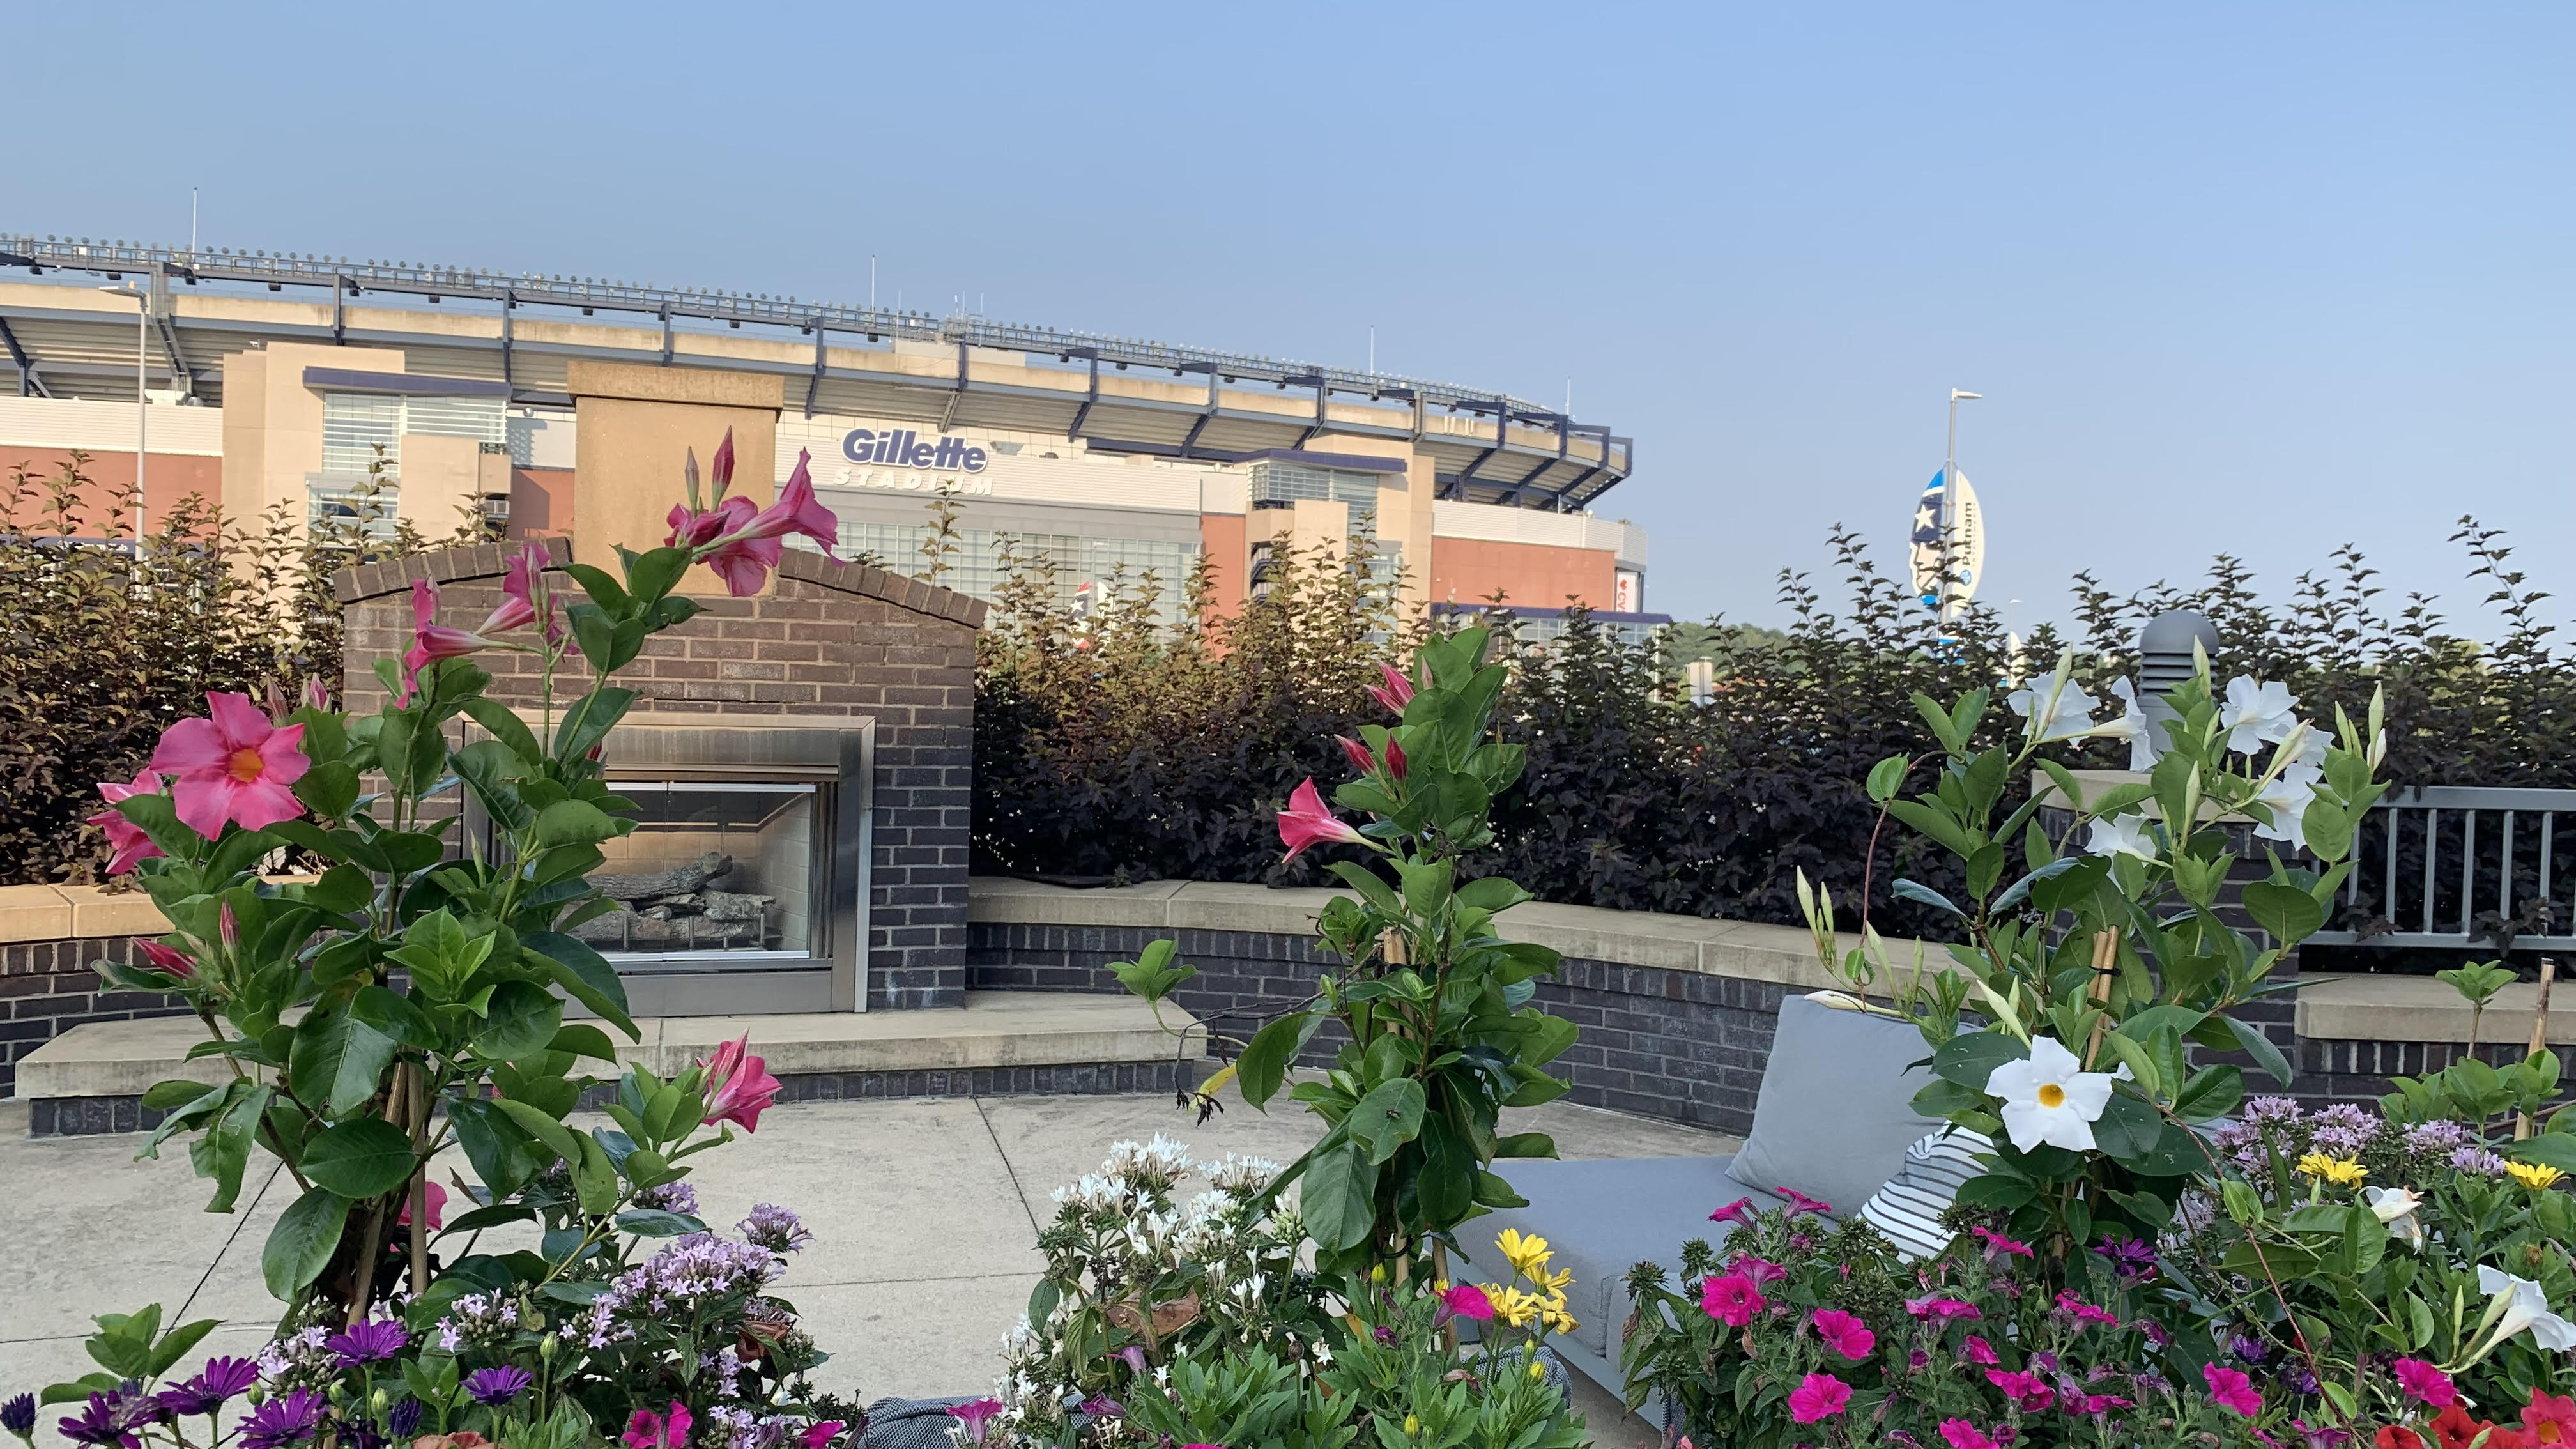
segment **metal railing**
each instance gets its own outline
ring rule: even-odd
[[[2493,946],[2500,934],[2509,934],[2515,949],[2576,950],[2576,934],[2566,933],[2576,914],[2576,850],[2560,850],[2555,840],[2560,816],[2576,817],[2576,790],[2420,786],[2395,793],[2369,813],[2356,834],[2354,870],[2342,892],[2348,929],[2322,931],[2309,939],[2317,944],[2459,948]]]

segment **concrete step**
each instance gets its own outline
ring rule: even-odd
[[[1157,1025],[1151,1010],[1133,997],[1053,992],[969,992],[963,1009],[648,1019],[637,1021],[641,1039],[630,1043],[610,1028],[622,1058],[669,1077],[710,1055],[718,1044],[749,1034],[752,1051],[782,1083],[780,1102],[926,1096],[1074,1094],[1176,1090],[1190,1081],[1205,1052],[1201,1036],[1178,1040]],[[40,1136],[146,1130],[160,1115],[140,1108],[142,1094],[159,1081],[181,1078],[217,1084],[232,1074],[222,1059],[186,1060],[187,1050],[207,1037],[202,1023],[190,1016],[85,1024],[56,1038],[18,1063],[18,1095],[30,1102],[30,1134]],[[1196,1024],[1188,1014],[1166,1003],[1162,1021],[1176,1031]]]

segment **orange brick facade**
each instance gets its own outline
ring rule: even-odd
[[[1508,542],[1444,537],[1434,541],[1431,597],[1435,603],[1474,603],[1490,600],[1498,589],[1506,593],[1506,602],[1529,607],[1562,608],[1575,599],[1598,611],[1616,608],[1616,556],[1610,552]]]

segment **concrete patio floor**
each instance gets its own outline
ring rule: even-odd
[[[992,1383],[1000,1338],[1020,1314],[1043,1263],[1033,1244],[1039,1224],[1052,1218],[1051,1190],[1098,1166],[1112,1142],[1164,1133],[1207,1160],[1232,1152],[1289,1161],[1311,1142],[1316,1127],[1303,1111],[1254,1112],[1240,1104],[1201,1127],[1164,1096],[952,1098],[810,1103],[772,1108],[756,1135],[694,1159],[700,1204],[710,1224],[732,1224],[759,1201],[793,1207],[817,1236],[778,1285],[834,1359],[815,1375],[820,1385],[865,1400],[984,1392]],[[270,1226],[293,1196],[291,1183],[255,1165],[236,1214],[203,1213],[208,1185],[194,1178],[182,1147],[153,1162],[132,1159],[142,1136],[27,1139],[27,1104],[0,1101],[0,1398],[91,1370],[81,1344],[96,1313],[130,1311],[159,1300],[170,1323],[213,1317],[223,1324],[183,1366],[215,1352],[248,1353],[264,1342],[278,1307],[261,1284],[258,1256]],[[1709,1155],[1733,1151],[1735,1139],[1659,1122],[1562,1104],[1507,1115],[1507,1131],[1548,1130],[1566,1158]],[[1618,1405],[1577,1377],[1581,1404],[1600,1444],[1653,1443],[1653,1434],[1633,1418],[1614,1428]],[[39,1442],[56,1444],[48,1412]]]

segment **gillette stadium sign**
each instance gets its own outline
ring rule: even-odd
[[[925,440],[916,430],[855,428],[846,433],[841,446],[846,458],[854,464],[872,464],[926,471],[982,473],[989,464],[987,448],[970,445],[965,438],[949,435]]]

